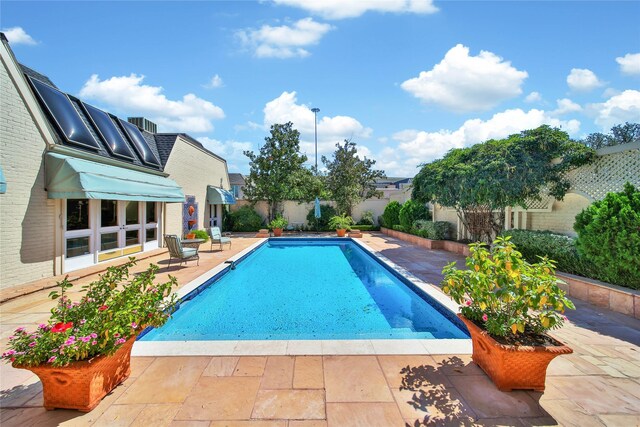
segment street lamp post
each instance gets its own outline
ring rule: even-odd
[[[310,110],[314,113],[314,125],[315,145],[315,166],[316,176],[318,173],[318,167],[317,160],[318,156],[317,143],[317,114],[320,110],[321,109],[315,107]]]

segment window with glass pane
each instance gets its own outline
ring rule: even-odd
[[[67,199],[67,230],[83,230],[89,228],[89,201],[85,199]]]
[[[139,201],[127,201],[125,211],[126,209],[125,220],[126,225],[139,224],[139,214],[138,207]]]
[[[101,200],[101,227],[118,226],[117,209],[117,200]]]
[[[155,223],[157,222],[156,215],[156,202],[146,202],[146,222],[147,224],[151,223]]]
[[[126,233],[125,238],[126,242],[126,246],[135,245],[139,243],[139,231],[137,230],[127,230]]]
[[[99,250],[104,251],[114,249],[118,247],[118,234],[119,233],[116,232],[112,233],[107,233],[101,234],[101,249]]]
[[[155,228],[150,228],[146,229],[146,242],[157,240],[157,229]]]
[[[89,248],[89,236],[85,237],[72,238],[66,239],[66,258],[70,258],[88,254],[90,253]]]

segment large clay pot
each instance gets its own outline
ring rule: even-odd
[[[337,229],[336,232],[338,237],[345,237],[346,233],[346,229]]]
[[[136,337],[132,337],[121,346],[112,356],[97,356],[92,359],[74,362],[65,367],[55,367],[48,365],[42,365],[31,367],[26,367],[17,365],[13,367],[29,370],[36,374],[42,382],[44,406],[45,410],[52,410],[58,408],[74,409],[84,412],[88,412],[95,408],[105,396],[109,393],[118,385],[128,378],[130,374],[130,354]]]
[[[542,392],[545,388],[546,370],[549,363],[557,356],[564,354],[571,354],[573,350],[556,339],[552,338],[557,344],[552,346],[520,346],[500,344],[485,331],[463,316],[458,314],[459,318],[464,322],[471,335],[473,347],[473,360],[492,380],[498,389],[502,391],[511,391],[515,389],[522,389],[533,390]]]
[[[282,236],[283,230],[282,228],[274,228],[273,230],[273,234],[275,237],[279,237]]]

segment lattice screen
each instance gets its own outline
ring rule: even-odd
[[[598,156],[594,162],[589,165],[583,166],[573,171],[569,172],[568,176],[571,182],[572,186],[570,191],[586,195],[594,200],[599,200],[605,197],[608,192],[621,192],[625,183],[629,182],[635,186],[640,188],[640,148],[635,148],[630,150]]]

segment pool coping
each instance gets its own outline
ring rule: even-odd
[[[451,354],[472,354],[471,339],[361,339],[359,340],[222,340],[200,341],[151,341],[145,342],[135,341],[131,356],[249,356],[272,355],[395,355],[418,354],[430,355]],[[459,311],[459,307],[436,287],[420,279],[404,268],[397,265],[380,253],[359,240],[350,238],[339,238],[353,242],[364,250],[377,257],[379,261],[402,276],[441,305],[455,314]],[[179,299],[186,297],[212,278],[223,273],[231,264],[244,258],[267,242],[268,237],[260,240],[201,275],[178,290],[177,294]]]

